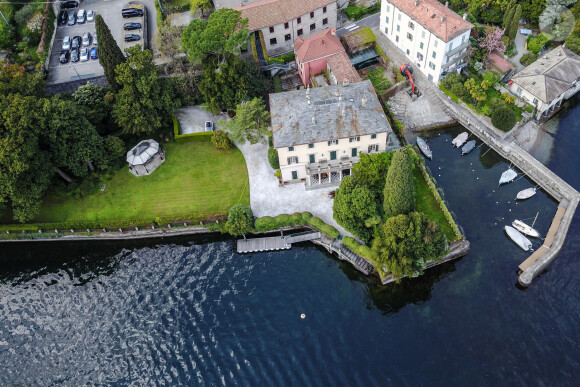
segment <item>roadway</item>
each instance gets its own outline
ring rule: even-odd
[[[368,16],[356,22],[351,21],[347,20],[343,23],[343,27],[337,30],[337,36],[339,37],[347,33],[355,30],[360,27],[379,28],[380,22],[380,12]]]

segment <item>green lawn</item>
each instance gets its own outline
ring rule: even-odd
[[[191,142],[181,144],[173,143],[165,144],[166,161],[149,176],[136,177],[125,167],[119,171],[107,182],[105,190],[78,200],[72,199],[64,194],[49,192],[44,200],[40,214],[32,222],[37,223],[78,222],[111,222],[144,221],[152,223],[157,216],[165,220],[198,220],[207,216],[225,214],[230,207],[238,203],[249,204],[249,190],[247,169],[242,153],[236,148],[226,152],[218,152],[210,142]]]
[[[456,239],[455,234],[451,226],[445,217],[442,210],[440,209],[439,205],[417,166],[413,164],[413,181],[415,186],[417,211],[424,213],[428,218],[433,220],[439,224],[442,230],[450,242]]]

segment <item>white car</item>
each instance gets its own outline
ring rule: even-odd
[[[70,50],[71,46],[71,40],[70,36],[65,36],[63,40],[62,46],[62,50]]]
[[[89,60],[89,51],[86,47],[81,50],[80,60],[84,62]]]
[[[91,42],[91,37],[90,33],[86,32],[85,32],[82,37],[82,45],[83,47],[90,46]]]
[[[97,46],[98,44],[97,38],[97,34],[96,31],[93,35],[93,45]]]
[[[93,22],[94,20],[95,14],[94,10],[87,10],[86,14],[86,18],[87,22]]]
[[[81,24],[85,23],[86,19],[86,12],[84,9],[80,9],[77,13],[77,24]]]

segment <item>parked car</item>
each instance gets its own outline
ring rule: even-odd
[[[213,131],[214,129],[214,123],[211,121],[206,121],[205,124],[205,131]]]
[[[123,27],[125,31],[133,30],[137,30],[141,29],[141,23],[131,22],[127,22],[129,23],[125,23]]]
[[[98,48],[94,47],[90,49],[90,59],[93,60],[97,60],[98,58],[97,49]]]
[[[142,17],[143,15],[143,10],[136,8],[127,8],[122,10],[122,16],[123,18]]]
[[[137,34],[126,34],[124,38],[125,42],[131,42],[140,40],[140,36]]]
[[[76,36],[72,39],[71,44],[71,49],[73,49],[80,48],[81,44],[81,38],[80,36]]]
[[[71,49],[70,54],[71,62],[78,62],[79,60],[79,48],[77,47],[78,48]]]
[[[69,12],[68,21],[68,25],[71,26],[76,24],[76,15],[74,11],[70,11],[72,12]]]
[[[89,49],[85,47],[81,49],[80,60],[84,62],[89,60]]]
[[[86,11],[83,9],[79,9],[77,13],[77,23],[80,24],[84,24],[86,21]]]
[[[65,36],[63,40],[62,46],[62,50],[70,50],[71,46],[71,40],[70,36]]]
[[[70,58],[70,51],[68,50],[62,50],[60,56],[59,61],[64,64],[69,62]]]
[[[68,20],[69,15],[67,11],[63,10],[61,10],[59,14],[58,20],[60,25],[66,25]]]
[[[97,46],[97,34],[96,31],[93,35],[93,45]]]
[[[82,46],[90,46],[91,42],[91,37],[90,33],[86,32],[83,34],[82,41]]]
[[[87,22],[94,22],[95,13],[94,10],[88,10],[86,13],[86,18]]]
[[[61,4],[61,8],[64,9],[68,9],[75,8],[79,6],[79,3],[76,1],[66,1],[62,3]]]

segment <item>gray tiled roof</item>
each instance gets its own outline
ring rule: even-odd
[[[548,103],[557,98],[573,86],[576,79],[580,77],[580,57],[562,46],[559,46],[540,58],[535,62],[516,74],[512,79],[516,83],[523,88],[545,103]]]
[[[311,103],[308,102],[306,90],[301,90],[270,94],[270,100],[271,122],[273,134],[273,146],[278,148],[371,134],[390,132],[391,128],[386,118],[371,82],[367,80],[350,84],[346,86],[335,85],[310,89],[309,94]],[[363,108],[363,98],[367,99]]]

